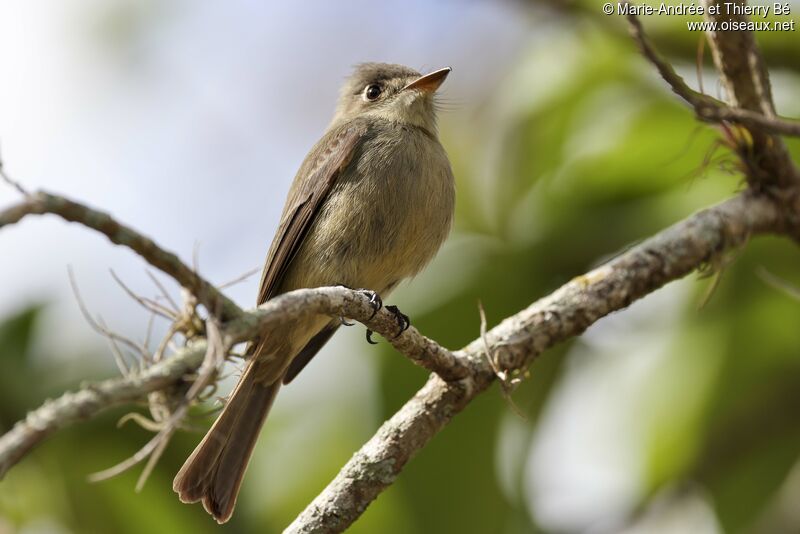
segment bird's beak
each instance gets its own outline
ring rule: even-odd
[[[452,69],[449,67],[445,67],[420,77],[406,85],[402,90],[403,91],[415,89],[425,93],[432,93],[436,91],[444,81]]]

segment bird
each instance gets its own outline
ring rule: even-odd
[[[343,85],[332,121],[302,163],[291,186],[261,277],[257,304],[291,290],[336,285],[369,290],[376,308],[400,282],[417,274],[433,258],[451,230],[455,204],[455,182],[448,156],[438,138],[435,94],[452,69],[447,67],[423,74],[406,66],[383,63],[358,64]],[[326,343],[343,322],[340,318],[319,315],[293,322],[279,330],[262,332],[247,348],[245,368],[217,419],[175,476],[172,487],[184,504],[202,501],[205,510],[220,524],[230,520],[251,454],[268,413],[281,386],[290,383]],[[393,307],[401,324],[408,318]]]

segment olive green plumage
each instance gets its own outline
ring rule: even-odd
[[[289,290],[338,284],[374,290],[384,297],[401,281],[418,273],[433,257],[449,233],[455,202],[454,180],[447,156],[437,137],[433,95],[450,70],[443,69],[424,76],[404,66],[377,63],[360,64],[343,87],[334,118],[326,133],[307,155],[294,180],[263,271],[258,304]],[[223,412],[176,476],[173,486],[183,502],[201,502],[219,523],[230,519],[246,466],[264,420],[282,382],[287,384],[328,340],[340,323],[324,315],[301,321],[279,331],[265,332],[249,349],[249,361]]]

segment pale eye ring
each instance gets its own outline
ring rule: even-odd
[[[382,89],[380,85],[376,84],[370,84],[365,88],[364,93],[364,98],[369,101],[374,101],[382,94]]]

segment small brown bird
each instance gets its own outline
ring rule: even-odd
[[[448,67],[423,75],[405,66],[377,63],[360,64],[343,87],[334,118],[321,140],[309,152],[293,181],[262,275],[258,304],[284,292],[300,288],[339,285],[373,290],[384,297],[402,280],[418,273],[433,257],[449,233],[455,202],[454,180],[448,158],[437,137],[434,94],[450,72]],[[206,510],[221,524],[231,517],[246,467],[267,414],[281,385],[289,383],[332,336],[342,322],[326,316],[316,316],[279,331],[264,332],[248,349],[249,358],[244,371],[220,416],[174,478],[173,487],[184,503],[202,501]]]

